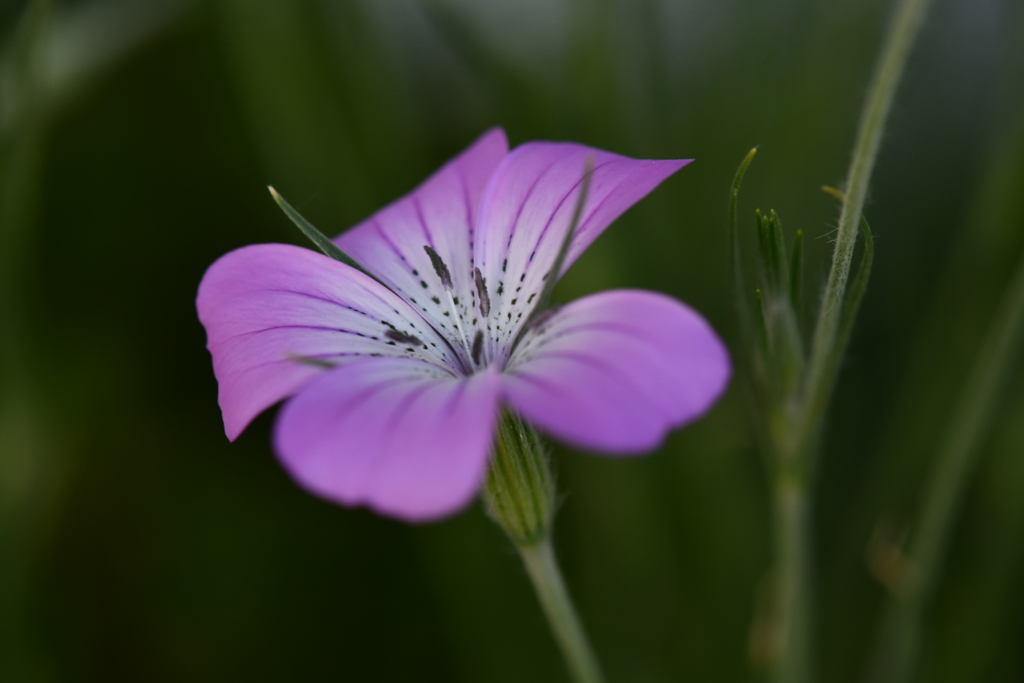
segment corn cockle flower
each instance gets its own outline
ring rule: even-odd
[[[668,296],[636,290],[609,290],[533,316],[548,277],[558,278],[616,217],[688,162],[635,160],[576,144],[532,141],[509,152],[504,132],[493,129],[409,194],[333,240],[373,277],[317,252],[278,243],[248,246],[225,255],[209,268],[199,288],[197,308],[208,335],[227,436],[233,440],[259,412],[288,397],[275,426],[275,448],[284,467],[309,491],[344,505],[366,505],[381,513],[412,521],[435,519],[468,505],[482,485],[501,407],[507,406],[555,438],[585,449],[608,454],[637,454],[655,449],[669,431],[702,415],[724,390],[730,371],[726,350],[702,316]],[[593,164],[590,188],[560,273],[550,273],[570,225],[588,158]]]

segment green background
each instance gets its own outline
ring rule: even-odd
[[[36,33],[37,78],[0,90],[4,177],[0,192],[0,679],[15,681],[565,681],[564,668],[513,548],[476,505],[448,521],[418,527],[327,504],[300,491],[276,463],[268,442],[274,410],[259,418],[233,445],[224,438],[209,355],[193,303],[204,268],[228,250],[256,242],[305,242],[265,191],[272,183],[325,233],[336,234],[405,192],[488,128],[503,125],[513,145],[534,139],[569,139],[635,157],[697,159],[621,218],[574,267],[555,295],[563,301],[609,287],[637,287],[669,292],[699,309],[738,352],[731,302],[725,208],[731,175],[750,146],[761,145],[740,199],[746,250],[754,249],[753,208],[777,209],[788,231],[805,231],[809,301],[824,283],[838,207],[818,186],[842,183],[865,89],[892,3],[887,0],[593,0],[362,0],[230,0],[203,2],[57,1],[48,24]],[[1024,7],[1018,0],[937,0],[906,70],[865,209],[878,238],[875,269],[828,421],[815,499],[816,656],[822,681],[861,681],[885,596],[864,560],[873,531],[911,526],[920,488],[961,384],[1024,243]],[[752,615],[771,563],[767,473],[755,445],[740,377],[715,409],[647,459],[615,461],[556,448],[561,505],[554,539],[572,591],[611,681],[754,681],[762,675],[750,645]],[[1024,681],[1024,369],[1019,362],[1002,399],[960,518],[924,646],[924,673],[932,681]],[[9,64],[25,2],[0,1],[0,35]]]

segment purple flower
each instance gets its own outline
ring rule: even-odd
[[[333,240],[379,281],[320,253],[286,244],[251,245],[229,253],[210,266],[198,290],[197,309],[208,336],[227,436],[233,440],[259,412],[290,396],[278,417],[273,441],[282,464],[308,491],[344,505],[367,505],[380,513],[419,522],[451,514],[471,502],[483,481],[500,408],[505,404],[546,432],[577,447],[612,454],[636,454],[656,449],[668,431],[700,417],[722,393],[731,370],[722,342],[699,314],[665,295],[635,290],[616,290],[585,297],[527,322],[548,277],[560,276],[615,218],[689,161],[635,160],[572,143],[531,142],[509,152],[503,130],[490,131],[412,192]],[[594,162],[590,190],[561,273],[549,274],[572,218],[587,158]]]

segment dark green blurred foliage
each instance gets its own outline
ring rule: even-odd
[[[843,178],[861,100],[891,3],[796,0],[658,1],[198,0],[183,4],[97,69],[3,141],[1,427],[5,668],[26,681],[332,680],[561,681],[564,669],[511,545],[477,506],[444,523],[419,528],[326,504],[301,492],[275,463],[269,444],[272,410],[232,445],[223,436],[210,362],[194,309],[195,289],[207,265],[228,250],[253,242],[305,242],[265,192],[271,183],[326,234],[339,232],[409,189],[490,125],[504,125],[514,145],[530,139],[571,139],[637,157],[698,159],[620,220],[573,269],[554,297],[565,300],[607,287],[644,287],[668,292],[694,305],[734,345],[725,208],[732,171],[751,145],[762,145],[740,201],[746,253],[755,248],[754,206],[784,215],[786,240],[804,232],[805,305],[814,304],[827,268],[836,203],[817,188]],[[827,425],[815,504],[818,658],[822,681],[859,681],[885,593],[864,557],[873,534],[909,524],[930,456],[1024,240],[1024,6],[1015,0],[938,0],[913,56],[881,154],[867,211],[877,238],[875,267]],[[612,681],[754,681],[747,647],[753,606],[769,563],[766,480],[737,382],[716,410],[647,459],[613,461],[555,449],[559,489],[565,496],[554,531],[566,576]],[[1024,367],[1017,366],[971,489],[929,627],[924,668],[934,681],[1020,681],[1024,666]],[[1,38],[9,52],[25,2],[0,2]],[[97,42],[79,41],[74,66],[127,30],[124,26]],[[78,16],[99,0],[54,3],[54,18]]]

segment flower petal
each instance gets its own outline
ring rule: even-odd
[[[636,160],[573,143],[531,142],[518,147],[504,159],[495,172],[483,196],[474,257],[490,289],[492,357],[503,358],[529,314],[552,266],[571,221],[587,159],[593,157],[594,167],[589,194],[562,272],[622,213],[690,160]]]
[[[466,342],[453,324],[448,296],[423,247],[428,245],[440,256],[450,272],[453,283],[452,295],[459,313],[463,330],[475,330],[475,291],[473,285],[473,262],[474,234],[480,198],[491,175],[508,150],[507,138],[501,129],[492,129],[440,169],[412,192],[381,210],[362,223],[335,238],[335,242],[354,259],[414,306],[462,352]]]
[[[321,497],[349,506],[366,505],[380,513],[415,522],[434,519],[455,512],[472,501],[484,478],[498,407],[500,384],[496,370],[456,379],[430,363],[406,358],[376,358],[354,362],[330,371],[306,387],[281,410],[275,433],[276,450],[284,466],[301,485]]]
[[[527,332],[513,354],[503,379],[507,399],[521,414],[552,435],[581,447],[614,454],[637,453],[656,449],[668,431],[692,421],[708,410],[725,388],[731,371],[725,346],[705,320],[688,306],[661,294],[632,290],[617,290],[582,298],[554,312],[552,316]]]
[[[298,390],[327,366],[371,355],[416,357],[446,368],[460,367],[448,345],[409,305],[363,273],[313,251],[289,245],[265,244],[245,247],[223,256],[208,269],[200,285],[197,300],[199,318],[207,332],[227,436],[233,440],[258,413]]]

